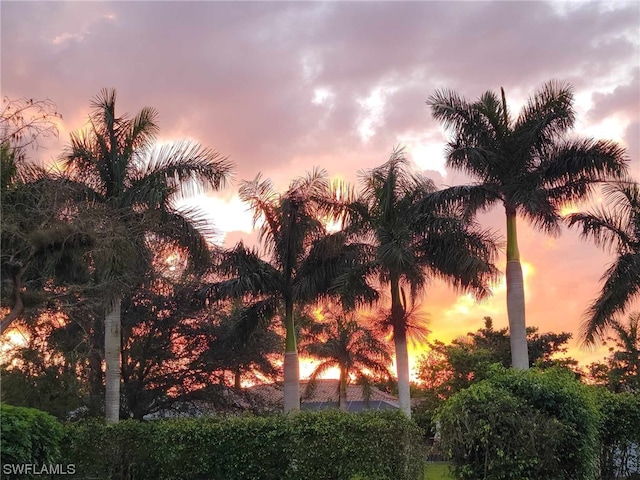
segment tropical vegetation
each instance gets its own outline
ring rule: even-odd
[[[572,87],[551,81],[535,92],[516,118],[511,116],[504,93],[488,92],[472,103],[450,90],[438,90],[428,101],[433,114],[452,134],[446,153],[447,166],[465,171],[476,183],[439,189],[396,148],[382,165],[361,171],[358,186],[334,181],[320,168],[292,181],[282,193],[260,175],[239,184],[239,197],[253,213],[259,245],[240,242],[228,249],[215,245],[214,229],[203,212],[179,206],[184,196],[221,189],[230,183],[233,164],[220,154],[193,141],[158,143],[157,111],[147,106],[133,117],[116,113],[116,90],[104,89],[93,99],[86,129],[73,133],[56,166],[43,168],[29,157],[45,138],[55,136],[60,115],[50,101],[5,101],[0,125],[1,295],[3,338],[23,335],[19,346],[2,345],[2,452],[13,462],[67,462],[79,466],[78,476],[101,478],[398,478],[422,477],[425,454],[451,461],[454,478],[632,478],[637,475],[640,356],[639,314],[630,312],[640,290],[638,182],[627,176],[627,155],[615,142],[569,137],[575,121]],[[519,217],[546,233],[558,234],[563,222],[616,257],[602,277],[602,290],[587,309],[581,337],[584,343],[609,342],[609,356],[583,370],[566,354],[570,333],[542,332],[526,324],[523,279],[515,224]],[[427,339],[424,294],[434,278],[458,292],[485,298],[501,276],[495,265],[502,243],[477,215],[501,202],[506,212],[506,271],[508,328],[497,329],[487,316],[483,327],[448,343]],[[300,355],[320,361],[310,378],[310,388],[332,367],[339,369],[339,408],[345,410],[347,385],[356,382],[397,394],[401,413],[300,412]],[[601,207],[562,217],[563,206],[583,201],[600,186],[607,201]],[[430,348],[417,367],[417,383],[411,383],[408,350],[412,340]],[[147,419],[186,415],[205,418],[140,422]],[[103,452],[87,461],[86,450]],[[275,408],[291,414],[272,415]]]
[[[453,91],[444,89],[433,94],[428,101],[435,119],[441,122],[453,134],[446,151],[446,163],[448,167],[459,169],[476,180],[475,184],[451,188],[443,195],[462,200],[471,212],[486,210],[500,202],[505,209],[507,241],[506,260],[507,308],[511,341],[512,365],[520,370],[529,368],[527,348],[524,287],[516,224],[518,216],[524,217],[536,228],[546,233],[556,235],[560,232],[561,215],[560,210],[564,204],[585,199],[592,191],[596,182],[622,178],[626,172],[627,162],[624,149],[613,141],[575,138],[567,135],[575,124],[573,89],[570,85],[552,80],[545,84],[530,97],[517,118],[513,118],[503,89],[500,96],[488,90],[476,102],[469,102]]]

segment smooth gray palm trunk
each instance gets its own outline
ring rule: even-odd
[[[300,390],[299,367],[298,355],[297,351],[285,352],[283,371],[284,369],[284,409],[285,413],[292,411],[296,411],[300,410]]]
[[[119,421],[120,401],[120,396],[121,334],[121,297],[116,297],[110,304],[105,316],[105,361],[106,365],[105,380],[105,414],[107,422],[115,423]]]
[[[342,370],[340,375],[339,384],[339,408],[344,411],[348,411],[347,390],[347,375],[346,371]]]
[[[398,392],[400,408],[401,410],[407,417],[411,417],[410,391],[409,374],[409,367],[408,348],[407,344],[406,333],[401,334],[395,334],[394,337],[398,384]]]
[[[523,275],[520,260],[508,260],[506,268],[507,304],[510,334],[510,339],[512,362],[512,366],[517,369],[526,370],[529,368],[528,348],[526,334],[525,304]]]

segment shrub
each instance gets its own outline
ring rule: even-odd
[[[554,370],[542,372],[533,369],[525,372],[500,368],[494,370],[489,379],[479,382],[451,397],[439,411],[443,446],[451,456],[454,474],[463,479],[528,480],[567,479],[576,480],[592,478],[596,462],[598,414],[594,398],[587,387],[579,383],[568,371]]]
[[[400,413],[370,412],[356,415],[337,411],[320,412],[302,412],[289,416],[212,418],[208,419],[181,419],[146,422],[126,421],[109,425],[93,421],[67,425],[64,446],[65,460],[76,465],[78,478],[125,480],[202,480],[319,480],[359,478],[363,480],[416,480],[423,470],[420,429]]]
[[[59,447],[63,432],[62,427],[54,417],[45,412],[30,408],[13,406],[5,404],[0,404],[0,423],[1,427],[0,448],[2,455],[2,464],[31,464],[42,465],[56,463],[60,457],[60,451]]]
[[[613,480],[631,478],[635,475],[640,478],[640,396],[627,393],[615,394],[603,389],[598,389],[598,398],[601,415],[600,431],[599,476],[602,480]]]

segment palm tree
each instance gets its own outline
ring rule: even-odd
[[[630,181],[621,181],[607,184],[602,188],[613,206],[611,212],[601,208],[592,212],[571,214],[568,218],[569,227],[579,226],[582,238],[592,238],[598,246],[615,251],[617,258],[604,274],[602,278],[604,284],[598,297],[590,306],[587,312],[587,318],[582,327],[582,338],[588,344],[593,344],[597,337],[602,337],[607,327],[616,325],[614,319],[617,314],[623,313],[632,301],[640,292],[640,191],[638,183]]]
[[[311,356],[321,360],[312,373],[307,388],[310,392],[315,387],[318,377],[331,368],[336,366],[340,369],[339,388],[339,408],[347,411],[347,386],[353,373],[364,388],[369,384],[369,375],[376,375],[385,379],[390,376],[388,366],[392,361],[387,344],[377,338],[374,332],[358,324],[353,314],[336,313],[334,308],[324,314],[326,320],[320,323],[312,324],[305,339],[301,341],[301,350]]]
[[[562,204],[581,200],[591,193],[593,182],[622,175],[626,170],[626,161],[623,149],[613,142],[588,139],[564,139],[564,135],[572,128],[575,120],[572,88],[566,84],[550,81],[533,94],[514,121],[511,116],[503,91],[500,99],[493,91],[485,92],[475,103],[470,103],[451,90],[439,90],[426,101],[431,107],[434,118],[452,131],[453,137],[447,147],[447,166],[461,170],[478,180],[476,184],[449,188],[442,196],[465,202],[469,211],[486,210],[499,201],[504,205],[507,222],[506,280],[507,286],[507,306],[510,331],[512,363],[514,368],[525,369],[529,368],[526,337],[524,286],[517,239],[516,218],[521,215],[546,234],[559,234],[561,216],[559,210]]]
[[[394,151],[389,161],[377,168],[361,173],[361,191],[358,199],[347,206],[346,232],[372,242],[375,250],[370,271],[381,285],[388,286],[391,299],[389,320],[392,326],[397,368],[400,408],[406,415],[410,417],[409,368],[407,342],[407,330],[411,306],[407,301],[404,286],[409,287],[412,303],[422,291],[431,277],[441,278],[451,283],[456,289],[474,292],[480,297],[490,294],[487,283],[498,276],[492,262],[498,252],[490,232],[478,230],[470,219],[461,217],[459,209],[440,204],[434,196],[437,191],[432,181],[420,174],[410,172],[402,151]]]
[[[261,223],[259,237],[271,261],[264,260],[256,249],[247,249],[241,242],[223,256],[216,270],[228,279],[210,284],[203,289],[202,294],[213,300],[233,298],[247,300],[247,307],[241,316],[239,326],[242,331],[250,332],[261,322],[270,322],[278,315],[283,321],[285,330],[284,379],[284,409],[286,413],[300,408],[299,368],[294,313],[294,307],[308,304],[321,298],[338,295],[339,291],[334,287],[335,279],[349,268],[360,264],[358,247],[347,244],[347,236],[341,232],[327,234],[326,226],[322,219],[326,217],[326,205],[329,188],[326,172],[316,170],[305,177],[294,180],[287,191],[282,195],[275,192],[270,180],[261,180],[259,175],[252,181],[243,182],[239,191],[240,197],[254,211],[254,224]],[[375,291],[366,286],[350,289],[350,295],[375,297]]]
[[[204,189],[219,189],[230,175],[232,165],[216,152],[189,141],[182,141],[155,148],[154,143],[158,130],[157,113],[153,108],[145,107],[134,118],[117,117],[115,111],[116,92],[112,89],[104,89],[91,102],[92,109],[87,130],[71,134],[70,143],[63,155],[64,165],[64,177],[75,184],[84,202],[76,204],[77,214],[84,219],[99,239],[91,254],[92,271],[96,283],[104,293],[105,323],[106,401],[105,408],[107,421],[116,422],[119,418],[120,396],[121,308],[122,296],[130,293],[138,277],[151,267],[153,242],[160,241],[187,252],[192,265],[208,264],[209,256],[207,238],[208,228],[203,216],[197,211],[176,208],[175,201],[182,194]]]

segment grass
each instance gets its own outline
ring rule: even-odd
[[[453,480],[453,478],[450,474],[448,468],[449,464],[445,462],[435,462],[431,463],[428,463],[425,470],[425,480]]]

